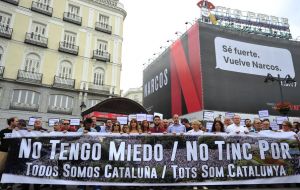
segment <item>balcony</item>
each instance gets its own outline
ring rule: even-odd
[[[50,113],[61,114],[65,114],[72,115],[72,113],[73,109],[71,108],[65,108],[54,106],[49,106],[47,112]]]
[[[18,5],[19,4],[19,0],[0,0],[14,5]]]
[[[72,23],[77,25],[81,25],[82,23],[82,17],[79,16],[75,14],[68,12],[64,12],[63,19],[64,21]]]
[[[29,111],[37,112],[39,107],[38,105],[34,104],[21,103],[17,102],[11,102],[10,107],[10,109],[16,110]]]
[[[8,26],[2,25],[0,25],[0,37],[5,37],[3,38],[11,39],[12,35],[13,29],[11,28],[7,25]]]
[[[99,50],[94,50],[93,52],[93,56],[92,58],[97,60],[105,62],[109,62],[110,60],[110,54],[107,52],[106,52]]]
[[[91,91],[99,93],[113,94],[113,92],[114,88],[112,86],[106,85],[96,84],[92,83],[88,83],[88,90]]]
[[[33,33],[26,33],[25,39],[25,43],[26,43],[42,47],[47,48],[48,42],[48,38],[45,37],[40,35],[41,34],[36,34],[32,32]]]
[[[74,89],[75,85],[75,79],[64,78],[57,76],[55,76],[54,79],[53,87],[59,88],[63,88]]]
[[[37,84],[41,84],[42,82],[42,80],[43,74],[39,73],[29,72],[30,71],[19,70],[18,72],[17,79],[18,81],[32,83]]]
[[[95,30],[109,34],[112,34],[112,26],[109,25],[104,23],[98,22],[96,22],[95,25]]]
[[[44,3],[35,2],[33,1],[31,6],[31,10],[45,15],[52,17],[53,9],[53,8],[48,5],[42,4]]]
[[[60,42],[59,45],[59,49],[58,49],[59,51],[75,55],[78,55],[79,50],[79,46],[77,46],[73,44],[66,42]]]

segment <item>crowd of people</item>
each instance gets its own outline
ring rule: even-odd
[[[70,126],[70,120],[65,119],[59,122],[55,122],[52,131],[42,126],[42,120],[37,118],[34,122],[33,128],[29,128],[25,120],[19,119],[16,117],[10,118],[6,121],[8,126],[0,131],[0,139],[1,143],[0,148],[0,152],[5,153],[9,152],[9,146],[8,141],[4,138],[6,133],[12,133],[13,131],[24,130],[30,131],[51,132],[50,131],[67,133],[68,132],[77,132],[86,133],[93,132],[123,134],[150,134],[154,133],[173,134],[188,134],[201,135],[207,133],[213,133],[242,134],[246,135],[250,133],[265,133],[274,131],[270,126],[270,121],[267,119],[262,120],[258,119],[251,120],[246,118],[245,124],[241,124],[241,117],[235,114],[233,118],[224,118],[223,120],[219,117],[214,120],[211,130],[207,129],[203,121],[198,120],[190,122],[188,119],[184,118],[180,120],[178,115],[174,114],[172,120],[162,119],[158,116],[154,116],[152,123],[146,120],[139,122],[135,119],[131,119],[129,123],[122,125],[117,121],[108,120],[100,125],[99,124],[96,117],[87,118],[82,122],[80,126]],[[292,123],[288,121],[283,121],[278,132],[289,134],[295,137],[299,143],[300,131],[300,123],[296,122]],[[29,189],[29,185],[23,185],[21,189],[25,190]],[[4,165],[0,164],[0,173],[2,173],[4,169]],[[36,190],[40,189],[39,184],[33,187]],[[2,154],[0,154],[0,163],[3,161]],[[11,186],[7,185],[5,189],[11,189]],[[97,185],[93,190],[97,190]]]

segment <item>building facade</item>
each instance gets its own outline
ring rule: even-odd
[[[0,0],[0,125],[4,128],[6,119],[13,116],[28,120],[29,117],[40,117],[46,122],[51,118],[69,118],[80,117],[82,102],[89,108],[109,97],[120,96],[120,80],[123,33],[123,22],[126,16],[126,12],[122,4],[116,0],[15,0]]]
[[[141,87],[137,88],[131,88],[127,90],[127,91],[123,93],[123,97],[126,98],[130,99],[140,104],[141,105],[143,105],[143,88]]]

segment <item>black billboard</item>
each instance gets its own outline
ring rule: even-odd
[[[231,31],[218,26],[200,23],[197,23],[189,30],[148,67],[144,71],[144,105],[147,110],[151,112],[158,112],[162,113],[167,117],[171,117],[172,114],[177,113],[181,115],[205,109],[229,112],[252,113],[257,114],[258,111],[268,109],[270,114],[280,115],[274,108],[275,104],[281,102],[280,89],[278,82],[263,83],[268,73],[275,77],[285,78],[288,75],[299,82],[300,64],[300,43],[287,40],[263,36],[236,31]],[[289,84],[281,84],[284,101],[291,103],[291,107],[290,116],[300,116],[300,88],[296,82]],[[161,88],[161,84],[156,85],[156,81],[166,69],[166,73],[167,84]],[[153,89],[151,82],[154,78]]]

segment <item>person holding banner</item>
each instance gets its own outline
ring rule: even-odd
[[[130,122],[129,129],[129,133],[142,133],[142,132],[139,125],[138,124],[137,120],[136,119],[132,119]]]
[[[224,127],[225,129],[230,125],[232,124],[232,121],[230,117],[225,117],[223,123],[224,123]]]
[[[113,124],[112,120],[107,120],[105,126],[101,126],[100,133],[107,133],[112,131],[112,128]]]
[[[232,134],[240,134],[245,133],[245,134],[249,133],[249,132],[248,128],[242,125],[241,124],[241,117],[238,115],[234,115],[233,120],[233,124],[229,125],[226,129],[226,132]]]
[[[143,133],[147,133],[150,132],[150,128],[149,130],[150,126],[150,125],[148,121],[147,120],[143,120],[141,124],[141,129]]]
[[[186,131],[186,127],[183,125],[179,123],[179,118],[178,114],[174,114],[173,117],[173,121],[174,123],[168,127],[167,132],[170,133],[185,133]]]
[[[154,126],[150,128],[150,132],[153,133],[164,133],[166,132],[166,128],[165,130],[164,125],[161,125],[161,120],[159,116],[157,114],[155,117],[154,115],[153,122]]]
[[[117,122],[113,125],[112,129],[112,133],[120,133],[121,131],[121,126],[119,122]]]
[[[38,120],[37,118],[34,122],[33,131],[40,131],[41,132],[48,131],[48,130],[42,127],[42,120],[38,118]],[[31,131],[30,129],[29,131]]]
[[[254,132],[258,132],[262,130],[262,126],[261,121],[260,119],[254,119],[253,124]]]
[[[195,134],[200,135],[204,134],[204,131],[201,130],[202,123],[199,121],[193,121],[192,123],[192,127],[193,129],[188,131],[187,133],[190,134]]]
[[[224,125],[221,121],[214,121],[214,122],[212,126],[212,132],[215,133],[220,133],[225,132]]]
[[[86,133],[91,132],[97,132],[96,129],[92,128],[93,122],[91,118],[86,118],[83,123],[83,127],[80,128],[76,131],[78,132],[82,132]]]

